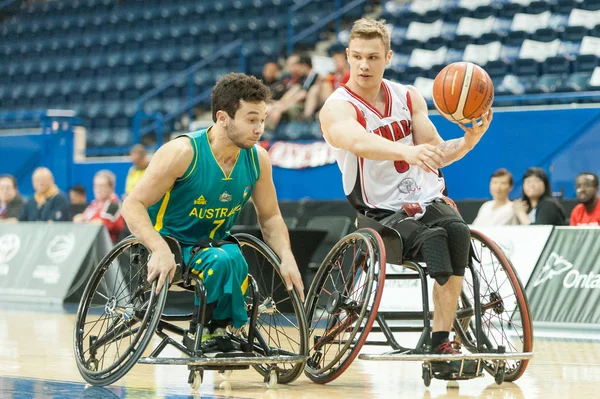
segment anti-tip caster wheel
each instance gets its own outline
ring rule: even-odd
[[[267,388],[271,389],[275,389],[277,387],[278,381],[278,375],[277,370],[273,369],[269,371],[269,376],[264,379],[267,381],[265,381]]]
[[[431,365],[429,364],[423,364],[422,369],[422,376],[424,383],[425,386],[428,387],[430,386],[432,377]]]
[[[190,377],[189,375],[188,382],[189,382],[191,387],[194,392],[198,391],[202,383],[203,379],[203,370],[195,370],[190,372]]]
[[[232,370],[222,370],[218,372],[219,376],[224,380],[229,380],[232,373]]]
[[[503,363],[499,365],[495,375],[495,380],[496,384],[500,385],[504,382],[505,374],[505,366]]]

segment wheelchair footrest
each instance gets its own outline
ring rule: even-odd
[[[447,355],[435,354],[406,354],[402,353],[398,354],[391,353],[375,354],[361,354],[357,357],[362,360],[398,361],[419,361],[424,362],[474,360],[509,360],[530,359],[534,356],[532,352],[526,352],[522,353],[484,353]]]
[[[139,359],[139,363],[144,364],[179,365],[202,366],[233,366],[259,364],[297,363],[301,363],[306,361],[307,356],[296,355],[264,356],[259,356],[253,353],[237,352],[230,352],[226,353],[212,353],[205,356],[193,358],[189,357],[177,358],[155,358],[147,357]]]

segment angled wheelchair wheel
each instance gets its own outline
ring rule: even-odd
[[[137,238],[129,237],[118,243],[101,261],[92,275],[81,298],[76,317],[74,336],[75,356],[78,368],[83,378],[90,384],[100,386],[111,384],[123,377],[135,364],[142,355],[152,336],[160,319],[166,299],[168,284],[164,285],[159,295],[155,295],[156,281],[150,286],[146,281],[149,252]]]
[[[303,304],[295,290],[290,292],[286,290],[284,281],[280,273],[280,261],[277,255],[262,241],[251,235],[243,233],[234,235],[242,249],[242,253],[248,264],[249,274],[253,276],[258,294],[258,317],[254,331],[254,343],[253,352],[259,356],[294,356],[307,354],[308,332]],[[266,379],[270,378],[273,370],[276,370],[278,383],[285,384],[295,381],[302,372],[304,364],[298,363],[292,364],[283,362],[275,365],[252,365]],[[246,301],[249,310],[252,310],[254,290],[249,285]],[[250,326],[246,325],[241,333],[242,339],[247,338]]]
[[[455,324],[455,330],[463,345],[472,353],[483,352],[499,352],[512,353],[531,352],[533,348],[533,328],[525,292],[516,271],[510,261],[493,241],[482,233],[471,230],[471,242],[473,253],[473,265],[479,280],[479,296],[481,304],[481,339],[477,343],[474,314],[474,293],[472,276],[466,271]],[[507,360],[504,369],[504,381],[515,381],[523,374],[529,361],[521,358],[521,360]],[[498,366],[492,361],[483,361],[484,368],[493,376],[498,375]]]
[[[340,376],[349,366],[360,351],[367,338],[376,317],[384,286],[386,258],[384,244],[379,234],[371,229],[359,229],[341,239],[331,250],[322,263],[311,285],[306,302],[306,312],[309,323],[309,356],[304,373],[315,383],[328,383]]]

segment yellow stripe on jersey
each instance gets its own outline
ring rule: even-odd
[[[156,222],[154,226],[154,229],[159,233],[163,226],[163,220],[170,197],[171,187],[165,194],[157,215],[156,220]]]
[[[251,149],[252,160],[255,172],[255,175],[258,180],[258,170],[254,154],[254,148]]]
[[[244,281],[241,286],[241,288],[242,294],[246,294],[247,289],[248,287],[249,281],[247,275]]]
[[[177,179],[177,181],[182,181],[188,178],[192,173],[195,169],[197,163],[198,155],[198,150],[196,142],[196,140],[190,137],[189,137],[192,144],[194,148],[194,158],[192,167],[186,175],[182,177]]]

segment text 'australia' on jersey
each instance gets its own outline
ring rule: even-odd
[[[237,161],[228,177],[216,160],[209,143],[207,129],[195,132],[186,134],[192,145],[194,154],[190,165],[183,176],[177,180],[171,189],[155,204],[148,209],[149,216],[156,230],[163,236],[172,236],[183,244],[192,245],[202,238],[222,239],[229,235],[242,209],[249,201],[260,174],[257,148],[241,149]]]
[[[343,185],[346,196],[354,208],[363,212],[372,209],[382,209],[397,211],[406,203],[418,203],[424,206],[436,198],[441,197],[445,186],[444,179],[432,172],[426,172],[419,167],[410,165],[403,161],[380,161],[361,158],[346,150],[333,148],[338,165],[343,175]],[[342,100],[350,102],[355,108],[358,122],[371,134],[377,135],[392,141],[414,146],[412,131],[412,103],[406,86],[383,79],[381,87],[386,97],[386,106],[382,113],[343,84],[326,100]]]

